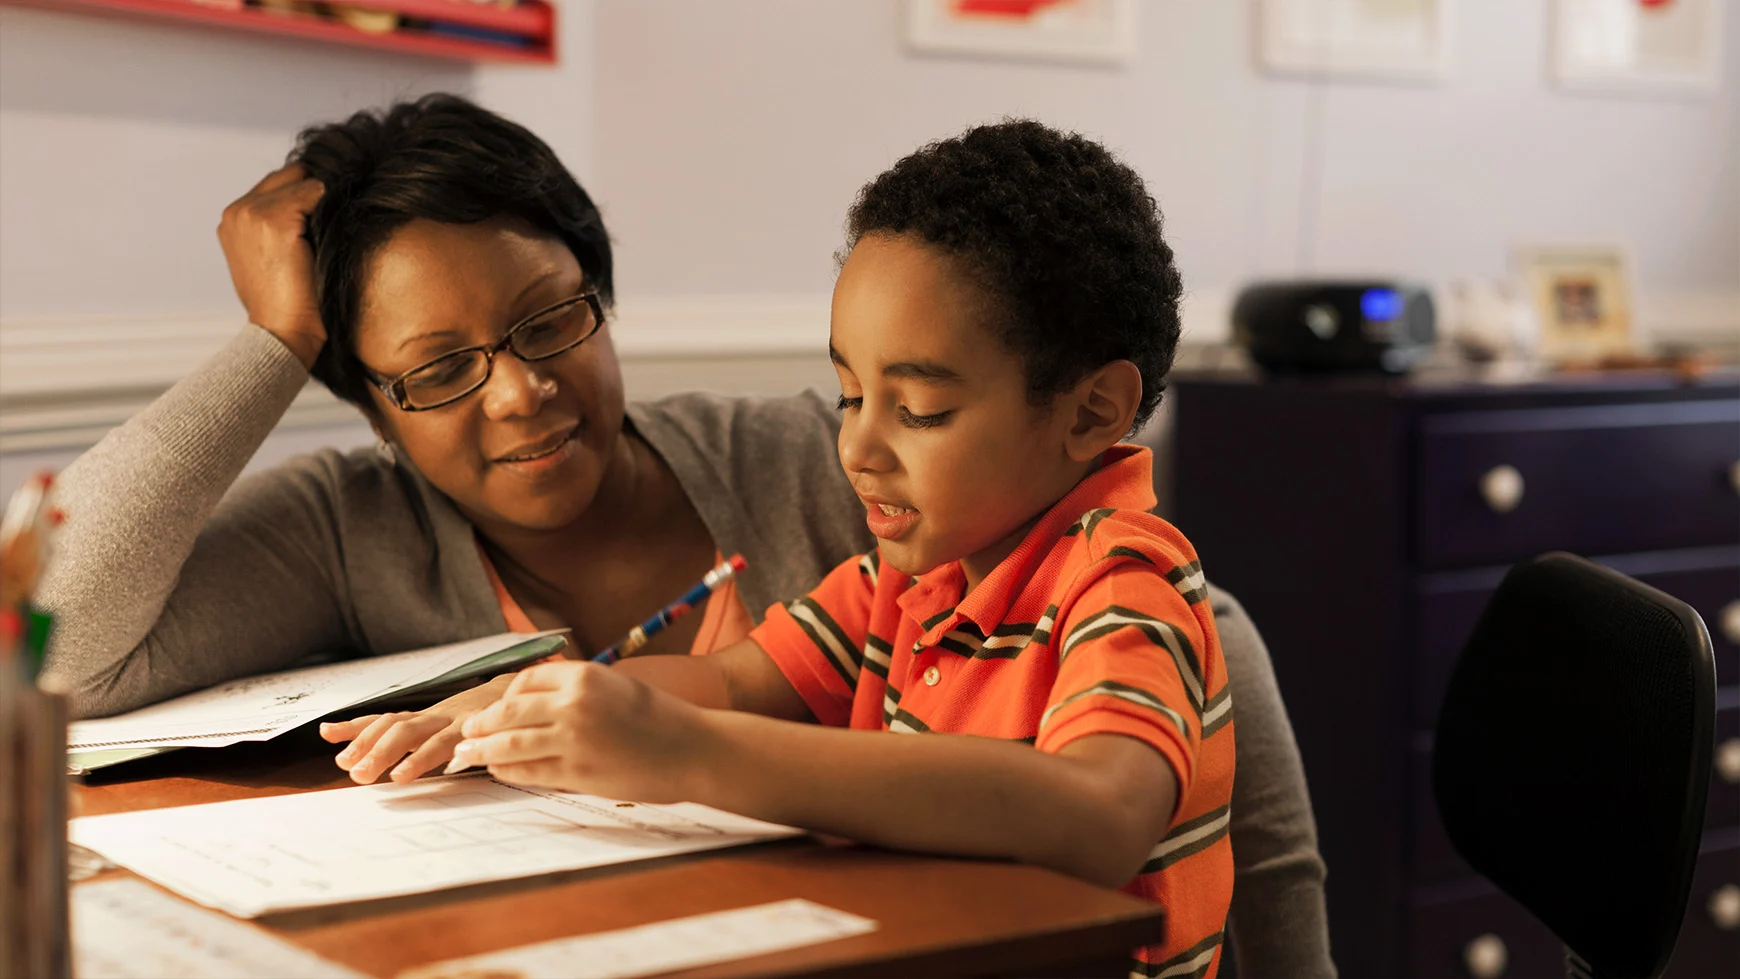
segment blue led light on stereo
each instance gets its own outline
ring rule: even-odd
[[[1404,302],[1400,294],[1395,290],[1382,288],[1375,288],[1364,291],[1360,297],[1360,306],[1363,317],[1371,321],[1386,321],[1399,318],[1403,310]]]

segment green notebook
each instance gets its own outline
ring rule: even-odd
[[[559,634],[536,637],[478,657],[435,677],[342,707],[333,712],[351,716],[407,707],[416,703],[430,703],[457,692],[468,682],[514,670],[559,652],[567,646],[567,639]],[[67,764],[68,774],[79,775],[131,761],[178,750],[179,746],[135,746],[69,752]]]

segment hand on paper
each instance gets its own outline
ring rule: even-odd
[[[460,726],[471,715],[502,698],[514,676],[508,674],[458,694],[421,711],[369,715],[342,722],[322,723],[319,735],[330,743],[351,742],[335,759],[358,784],[371,784],[388,771],[392,782],[408,782],[446,763],[452,756],[454,746],[461,741]]]
[[[307,217],[324,194],[324,186],[294,163],[271,173],[225,209],[217,232],[235,289],[251,321],[279,338],[309,368],[327,338],[317,305],[313,266],[313,250],[303,236]]]
[[[699,761],[708,737],[705,710],[615,670],[582,661],[535,665],[517,674],[503,699],[472,716],[462,727],[466,740],[454,753],[462,763],[487,765],[490,773],[502,781],[649,803],[680,802],[696,798],[694,780],[704,767]]]

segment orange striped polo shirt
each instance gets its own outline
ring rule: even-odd
[[[1177,776],[1178,804],[1168,829],[1126,891],[1166,906],[1166,940],[1134,951],[1133,976],[1214,977],[1234,880],[1228,828],[1234,768],[1234,731],[1225,668],[1199,562],[1191,545],[1174,527],[1145,511],[1154,506],[1150,450],[1122,444],[1107,453],[1104,463],[1047,512],[1017,546],[969,595],[959,561],[914,578],[882,566],[877,550],[839,565],[805,598],[772,609],[752,634],[823,724],[869,730],[968,734],[1026,742],[1050,753],[1085,735],[1112,733],[1139,739],[1161,753]]]

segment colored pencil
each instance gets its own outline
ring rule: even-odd
[[[746,567],[746,562],[740,554],[735,554],[704,575],[702,580],[687,592],[631,631],[625,638],[593,657],[592,662],[607,665],[622,657],[630,655],[642,647],[655,635],[696,607],[700,606],[721,586]]]
[[[592,658],[591,662],[608,665],[644,646],[649,639],[695,608],[703,604],[721,586],[746,567],[746,561],[739,553],[732,556],[708,572],[698,584],[633,630],[623,639]],[[466,747],[466,742],[461,742],[442,774],[450,775],[475,766],[460,749]]]

